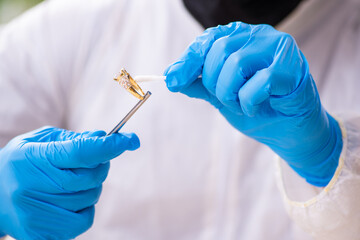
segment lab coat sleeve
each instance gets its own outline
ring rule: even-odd
[[[91,33],[90,29],[95,16],[91,12],[91,8],[95,8],[94,3],[99,1],[87,1],[84,5],[84,1],[72,0],[55,0],[44,2],[3,27],[0,32],[0,148],[4,146],[10,139],[22,133],[47,125],[51,125],[59,127],[66,127],[66,115],[73,85],[86,61],[88,50],[95,39],[85,33]]]
[[[289,214],[293,221],[305,231],[312,235],[314,239],[321,240],[333,240],[344,239],[351,240],[359,239],[360,233],[360,129],[360,116],[354,117],[343,116],[338,119],[340,123],[343,137],[343,147],[337,170],[329,184],[323,188],[318,188],[310,185],[302,179],[283,162],[279,158],[278,179],[279,186],[284,198],[286,207]]]

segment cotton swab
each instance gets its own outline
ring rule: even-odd
[[[139,75],[134,77],[134,80],[139,83],[144,82],[161,81],[165,81],[166,77],[165,76],[151,75]]]

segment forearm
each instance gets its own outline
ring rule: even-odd
[[[320,122],[319,120],[319,127],[316,127],[316,133],[310,131],[308,136],[304,143],[300,145],[300,148],[309,144],[316,146],[311,152],[304,155],[299,154],[299,155],[295,157],[296,161],[287,158],[283,158],[297,174],[306,179],[306,181],[312,185],[319,187],[324,187],[329,184],[338,166],[340,155],[342,151],[343,143],[341,129],[339,123],[329,114],[324,111],[324,116]]]
[[[355,239],[360,233],[359,225],[360,219],[358,214],[360,207],[357,200],[360,195],[360,164],[357,160],[360,155],[360,118],[354,118],[352,119],[344,120],[344,124],[341,125],[343,140],[343,146],[338,166],[332,179],[326,187],[322,188],[315,187],[303,181],[289,168],[287,168],[285,164],[281,164],[278,175],[279,185],[285,199],[286,207],[291,218],[305,231],[309,233],[316,239],[324,239],[328,240],[335,239]]]

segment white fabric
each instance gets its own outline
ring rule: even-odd
[[[286,168],[282,168],[282,191],[277,190],[275,174],[277,168],[271,150],[237,132],[207,103],[169,92],[162,82],[142,83],[143,89],[152,91],[153,95],[126,125],[123,130],[136,132],[141,140],[142,147],[137,152],[128,152],[114,160],[99,203],[96,208],[94,227],[77,239],[127,239],[131,240],[186,239],[248,239],[255,240],[358,239],[360,231],[360,205],[356,201],[360,196],[359,183],[360,119],[355,117],[344,120],[347,135],[344,139],[344,165],[327,194],[305,183],[297,184],[298,188],[289,188],[297,180],[297,174]],[[137,101],[112,80],[112,76],[123,66],[133,75],[144,74],[161,75],[166,66],[176,59],[186,47],[202,30],[178,0],[54,0],[41,5],[5,27],[0,36],[0,147],[4,146],[8,140],[17,135],[44,125],[53,125],[78,131],[96,129],[110,130]],[[310,65],[325,107],[330,112],[346,111],[355,116],[360,113],[359,77],[359,1],[333,0],[334,4],[314,22],[294,34]],[[299,201],[311,199],[319,192],[320,196],[310,205],[303,206]],[[289,194],[283,204],[281,192]]]
[[[13,238],[9,236],[4,236],[6,237],[0,238],[0,240],[15,240]]]

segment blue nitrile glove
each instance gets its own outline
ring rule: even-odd
[[[287,162],[295,171],[310,183],[316,186],[325,186],[331,179],[336,169],[342,146],[342,137],[338,123],[325,110],[321,105],[316,86],[309,71],[308,63],[291,36],[285,33],[280,32],[267,25],[250,25],[239,22],[208,29],[191,44],[180,59],[165,71],[167,85],[170,91],[183,93],[191,97],[204,99],[214,105],[236,129],[247,135],[268,146]]]
[[[136,150],[139,146],[139,140],[135,134],[114,134],[106,137],[104,131],[86,132],[81,134],[51,127],[47,127],[17,137],[8,143],[6,147],[0,150],[0,231],[17,239],[71,239],[86,231],[92,225],[94,214],[94,206],[97,202],[101,193],[102,184],[107,176],[110,165],[109,161],[127,150]]]

